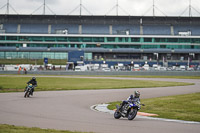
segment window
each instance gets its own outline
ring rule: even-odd
[[[81,39],[83,40],[81,41],[86,42],[92,42],[92,38],[88,37],[85,37]]]
[[[110,37],[106,39],[108,40],[106,41],[111,42],[115,42],[115,38],[114,37]]]
[[[140,38],[131,38],[131,42],[140,42]]]
[[[75,37],[70,37],[67,39],[71,42],[79,42],[79,38]]]
[[[152,42],[152,38],[144,38],[144,42]]]
[[[6,36],[6,40],[10,40],[13,41],[11,40],[17,41],[17,37],[15,36]]]

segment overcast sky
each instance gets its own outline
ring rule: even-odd
[[[153,0],[118,0],[119,7],[118,10],[118,15],[144,16],[148,16],[153,15]],[[189,14],[189,0],[155,0],[155,15],[158,16],[166,16],[164,15],[171,16],[188,16]],[[82,4],[83,6],[82,11],[82,15],[115,15],[117,14],[117,10],[116,6],[117,0],[82,0]],[[49,10],[51,10],[57,15],[79,15],[80,13],[80,0],[46,0],[46,7],[45,14],[54,14]],[[10,2],[9,14],[16,14],[14,10],[19,14],[42,14],[43,12],[43,4],[44,0],[9,0]],[[200,0],[191,0],[192,2],[192,16],[200,16]],[[7,5],[7,0],[0,0],[0,14],[5,14],[7,10],[6,3]]]

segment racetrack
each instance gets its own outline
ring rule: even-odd
[[[146,133],[144,132],[153,133],[167,133],[171,132],[176,133],[198,133],[200,130],[200,124],[187,124],[155,120],[139,118],[134,119],[133,121],[129,121],[126,119],[121,119],[117,120],[112,117],[114,116],[107,113],[98,112],[91,110],[90,107],[95,104],[106,103],[113,101],[117,101],[125,99],[136,90],[140,90],[141,94],[141,98],[148,98],[181,94],[184,94],[196,92],[200,92],[200,80],[194,79],[153,79],[139,78],[139,80],[148,80],[167,81],[186,82],[195,83],[195,85],[189,86],[169,87],[147,88],[132,89],[100,90],[86,90],[64,91],[55,91],[35,92],[33,97],[29,98],[23,98],[24,93],[0,93],[0,124],[8,124],[20,126],[34,127],[47,128],[67,130],[75,131],[81,131],[103,133],[122,133],[139,132]],[[134,78],[126,78],[106,77],[102,78],[125,79],[136,79]],[[86,78],[85,76],[80,78]]]

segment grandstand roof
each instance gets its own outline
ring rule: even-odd
[[[58,24],[59,23],[64,23],[83,24],[195,24],[200,25],[200,17],[176,17],[172,16],[167,17],[159,16],[89,16],[69,15],[8,15],[4,14],[3,16],[1,13],[0,18],[0,24],[3,23],[46,23],[51,24],[51,23],[55,24],[54,23]]]

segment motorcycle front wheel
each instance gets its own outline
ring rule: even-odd
[[[28,94],[28,91],[25,91],[24,97],[26,98]]]
[[[115,111],[114,116],[115,119],[119,119],[121,116],[121,114],[117,111]]]
[[[137,113],[138,110],[136,109],[131,109],[131,110],[128,115],[128,120],[132,120],[136,117]]]

